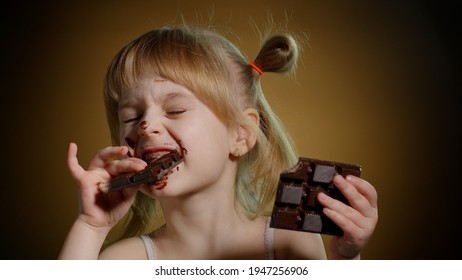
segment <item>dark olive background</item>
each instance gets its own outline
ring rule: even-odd
[[[66,234],[78,213],[77,189],[66,168],[66,154],[69,141],[78,142],[80,162],[86,166],[95,151],[110,144],[102,99],[102,84],[106,69],[115,53],[131,39],[153,28],[180,21],[181,15],[190,23],[207,23],[212,13],[212,24],[225,31],[252,61],[259,48],[258,37],[252,26],[264,27],[269,13],[277,23],[288,17],[290,30],[308,37],[296,76],[290,77],[267,73],[262,76],[262,84],[268,99],[287,126],[302,156],[360,164],[363,168],[363,177],[374,184],[379,194],[379,222],[374,236],[363,252],[363,259],[460,259],[461,242],[458,229],[461,218],[460,149],[461,40],[461,4],[456,1],[261,1],[185,1],[38,1],[3,4],[1,80],[2,90],[1,117],[3,158],[0,259],[56,259]]]

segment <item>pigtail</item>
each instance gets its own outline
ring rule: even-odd
[[[265,40],[258,54],[253,63],[263,72],[288,73],[294,73],[298,59],[299,49],[299,45],[293,36],[289,34],[281,34],[272,36]]]

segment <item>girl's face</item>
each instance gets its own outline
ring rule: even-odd
[[[190,91],[182,86],[158,77],[142,78],[137,87],[121,96],[119,107],[120,143],[125,144],[130,147],[130,151],[134,156],[149,161],[157,158],[173,150],[177,150],[184,155],[184,162],[174,169],[172,174],[168,175],[166,180],[159,181],[155,185],[143,186],[140,190],[150,196],[155,198],[180,196],[197,191],[205,187],[213,185],[234,184],[235,164],[229,157],[233,141],[233,135],[208,107],[204,104]]]

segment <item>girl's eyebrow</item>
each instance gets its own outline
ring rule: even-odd
[[[166,101],[173,99],[180,98],[191,98],[191,95],[187,93],[183,92],[170,92],[169,94],[168,92],[164,98],[165,102]]]
[[[162,97],[163,101],[164,102],[176,99],[181,99],[185,98],[188,99],[192,98],[193,95],[189,93],[180,91],[175,91],[173,92],[169,92],[165,94],[164,93]],[[136,107],[139,101],[137,101],[131,98],[131,99],[124,100],[123,102],[119,103],[119,107],[118,105],[119,110],[125,108]]]
[[[136,104],[137,102],[132,99],[129,99],[124,101],[120,103],[119,102],[118,108],[119,110],[126,107],[131,107],[136,106]]]

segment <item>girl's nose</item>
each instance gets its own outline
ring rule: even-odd
[[[162,133],[162,129],[161,124],[157,123],[153,123],[148,121],[148,120],[145,119],[141,121],[139,127],[139,135],[146,136],[155,135],[159,135]]]

